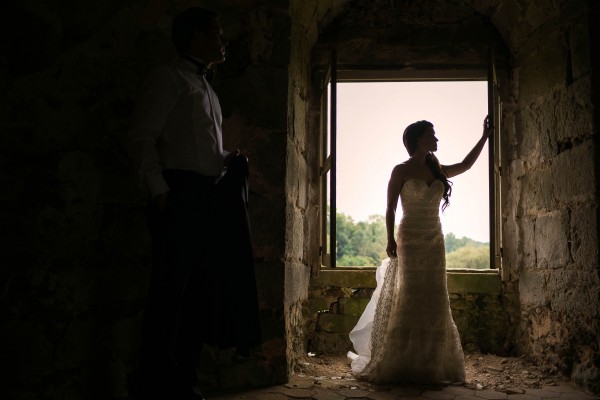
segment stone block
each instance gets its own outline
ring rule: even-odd
[[[320,314],[317,323],[316,331],[321,331],[331,333],[335,333],[346,334],[350,332],[354,327],[358,321],[358,317],[344,315],[324,313],[325,314]]]
[[[561,93],[563,89],[561,88],[554,91],[552,96],[546,97],[543,102],[542,102],[536,106],[538,133],[538,142],[537,155],[545,159],[553,157],[559,152],[559,146],[557,142],[560,135],[560,130],[557,126],[557,109],[558,97],[557,93]]]
[[[543,38],[538,38],[541,40],[532,40],[526,41],[522,49],[520,64],[519,104],[525,105],[533,103],[544,97],[549,96],[554,87],[564,85],[567,74],[566,68],[567,62],[567,51],[563,32],[558,29],[550,32]]]
[[[536,260],[535,235],[535,221],[533,218],[526,217],[520,218],[519,225],[519,236],[520,238],[518,258],[518,268],[524,267],[526,268],[535,266]]]
[[[318,354],[327,353],[332,353],[343,354],[352,349],[352,344],[347,333],[330,333],[320,331],[322,332],[314,332],[312,337],[310,339],[310,344],[308,350]]]
[[[530,157],[536,151],[539,132],[539,125],[537,122],[538,115],[528,106],[517,112],[515,116],[516,134],[516,143],[517,157],[522,158]]]
[[[595,196],[596,184],[593,140],[586,140],[586,141],[568,150],[562,152],[555,157],[552,164],[552,172],[554,184],[554,194],[557,199],[562,202],[571,202],[584,200]]]
[[[324,311],[328,311],[330,308],[330,303],[326,300],[322,298],[311,298],[309,299],[308,300],[308,311],[312,314],[313,314]]]
[[[556,121],[557,95],[555,90],[555,93],[539,99],[535,102],[527,105],[519,112],[519,123],[518,134],[520,137],[516,144],[518,153],[520,157],[542,157],[547,158],[556,155],[558,147],[557,144],[557,134]]]
[[[559,9],[554,4],[546,2],[530,2],[522,4],[523,9],[520,11],[525,18],[525,22],[522,33],[534,32],[538,29],[542,28],[542,26],[551,23],[552,20],[558,17]]]
[[[590,346],[585,345],[580,347],[577,350],[578,356],[574,363],[571,379],[579,386],[593,393],[598,393],[600,390],[600,371],[597,360],[598,354],[598,350],[594,351]],[[572,388],[566,387],[562,389],[561,398],[570,399],[593,400],[599,398],[587,393],[575,392]]]
[[[547,288],[546,282],[547,278],[547,273],[542,271],[528,270],[521,270],[519,278],[519,291],[521,304],[529,307],[542,306],[546,304]]]
[[[296,261],[302,260],[304,252],[304,230],[303,215],[300,210],[294,207],[288,206],[286,212],[287,216],[286,239],[286,254],[287,258]]]
[[[547,276],[547,295],[551,302],[553,312],[563,313],[567,315],[576,315],[597,316],[600,312],[600,279],[596,271],[562,270],[554,270]]]
[[[304,158],[300,157],[298,160],[298,174],[299,172],[297,183],[298,181],[298,192],[297,205],[301,210],[305,210],[307,206],[308,200],[308,196],[307,181],[308,177],[306,161]]]
[[[598,226],[597,224],[599,211],[597,207],[577,207],[571,211],[571,251],[574,262],[584,269],[592,271],[598,270],[598,259],[599,255],[598,240]]]
[[[285,130],[287,129],[288,83],[288,69],[270,65],[263,64],[250,66],[244,69],[244,73],[233,79],[223,80],[221,84],[215,88],[223,109],[223,114],[227,116],[232,108],[243,116],[249,125]]]
[[[573,21],[569,31],[569,42],[571,53],[571,65],[573,77],[576,80],[590,72],[591,68],[590,52],[591,48],[590,37],[590,28],[589,24],[592,19],[586,18],[580,18]]]
[[[563,146],[574,138],[584,137],[590,135],[593,131],[593,107],[591,98],[592,82],[590,76],[580,78],[567,87],[556,91],[552,103],[551,115],[543,122],[544,128],[552,132],[555,136],[559,146]]]
[[[568,244],[570,228],[568,216],[566,209],[554,214],[546,215],[537,218],[535,225],[536,259],[537,266],[543,268],[555,268],[565,266],[570,260],[569,244]]]
[[[375,269],[365,269],[367,268],[359,270],[347,270],[341,269],[321,270],[312,283],[313,286],[329,286],[351,288],[376,288]]]
[[[463,273],[447,272],[447,284],[449,293],[480,293],[501,294],[501,281],[497,271],[492,272],[470,273]]]
[[[512,333],[509,324],[507,313],[500,295],[494,294],[480,294],[468,296],[451,300],[452,315],[458,329],[462,343],[475,343],[482,351],[500,354],[506,351],[504,347]]]
[[[310,270],[309,267],[299,262],[286,262],[285,285],[285,303],[289,305],[294,302],[308,298],[308,290],[310,274]]]
[[[339,313],[343,315],[349,316],[360,317],[362,314],[370,299],[371,298],[358,298],[353,297],[349,298],[339,298]]]
[[[517,267],[519,262],[520,254],[522,251],[522,239],[519,234],[519,227],[517,223],[521,221],[521,218],[516,218],[511,213],[502,226],[503,230],[502,234],[503,240],[503,246],[504,250],[502,264],[502,268],[508,271],[510,274],[515,275],[519,269]]]
[[[306,100],[306,96],[302,93],[303,89],[296,87],[292,95],[293,97],[293,105],[294,109],[293,120],[293,141],[301,147],[306,140],[306,125],[307,121],[306,116],[308,108],[308,104]]]
[[[521,20],[521,8],[517,0],[504,0],[502,4],[492,16],[492,21],[505,39],[509,47],[517,46],[518,38],[518,30],[514,28],[517,22]],[[474,6],[477,7],[478,2],[473,2]],[[481,2],[480,4],[490,4]]]
[[[285,194],[290,204],[295,205],[298,194],[298,186],[297,182],[300,176],[299,173],[299,160],[301,157],[298,147],[292,140],[288,140],[286,146],[286,152],[287,156],[286,163],[286,174],[285,178],[286,184],[286,189]]]
[[[551,169],[538,169],[528,171],[521,179],[521,193],[520,204],[523,210],[523,214],[528,214],[533,213],[539,210],[547,210],[551,208],[553,196],[553,187],[554,185],[552,171]]]

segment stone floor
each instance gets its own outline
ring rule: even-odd
[[[558,383],[552,386],[544,386],[539,389],[522,390],[518,393],[514,393],[510,390],[506,393],[487,389],[479,390],[465,386],[428,387],[418,386],[375,386],[363,382],[344,380],[316,380],[308,377],[295,375],[291,382],[284,385],[238,392],[222,393],[217,393],[207,396],[207,400],[286,400],[290,399],[315,400],[387,400],[436,399],[459,400],[503,399],[516,400],[585,400],[600,399],[600,397],[583,392],[570,383],[564,382]]]

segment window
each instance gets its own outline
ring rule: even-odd
[[[333,55],[332,65],[323,82],[321,113],[321,210],[326,211],[321,213],[321,264],[326,267],[336,267],[340,260],[347,260],[344,255],[346,223],[348,219],[331,218],[339,212],[344,212],[344,189],[349,185],[344,179],[349,164],[342,134],[338,139],[337,130],[338,122],[345,133],[349,130],[344,124],[344,116],[338,121],[338,115],[344,113],[344,97],[348,90],[356,92],[361,83],[371,83],[362,87],[361,92],[370,87],[382,86],[411,87],[420,82],[438,87],[456,85],[458,81],[465,82],[478,87],[478,92],[485,96],[486,80],[490,82],[488,86],[488,109],[478,113],[476,133],[469,127],[470,140],[468,148],[473,145],[481,130],[481,120],[486,111],[494,119],[497,133],[499,129],[499,103],[494,70],[437,69],[389,70],[365,69],[347,69],[335,67],[335,55]],[[489,206],[483,213],[489,213],[490,268],[500,268],[500,242],[501,222],[499,205],[500,201],[499,179],[500,169],[499,135],[495,134],[493,141],[489,141],[489,154],[482,154],[476,166],[481,166],[487,156],[489,160],[489,189],[488,194]],[[384,165],[378,168],[379,176],[382,172],[386,185],[392,166],[405,156],[399,155],[391,166]],[[379,131],[375,120],[372,130],[365,137],[365,144],[375,142],[374,146],[380,146],[379,140],[374,138],[373,132]],[[405,125],[400,125],[394,129],[395,140],[403,150],[401,143],[401,131]],[[425,115],[410,115],[411,121],[423,118],[436,118],[435,114],[430,113]],[[385,207],[385,192],[382,200],[379,195],[377,209],[383,214]],[[370,189],[361,187],[357,196],[369,198]],[[455,158],[449,159],[440,155],[441,161],[450,163],[460,161]],[[382,247],[383,255],[385,250],[385,242],[375,247]],[[342,204],[339,211],[337,204]],[[448,146],[447,142],[440,147]],[[464,178],[460,176],[452,180]],[[349,264],[342,262],[341,266]]]

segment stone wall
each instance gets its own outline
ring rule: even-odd
[[[550,3],[531,3],[515,9],[511,41],[516,65],[504,122],[507,126],[507,190],[508,194],[504,237],[507,254],[505,265],[510,269],[511,281],[518,282],[520,297],[520,333],[517,345],[520,352],[531,355],[569,376],[579,384],[596,392],[600,391],[599,337],[600,293],[598,242],[598,171],[597,132],[598,108],[593,105],[593,77],[591,37],[592,8],[598,5],[585,2],[562,1]]]
[[[496,270],[485,273],[477,272],[468,273],[462,272],[448,272],[448,287],[453,317],[459,331],[462,344],[464,348],[495,354],[505,355],[514,354],[514,330],[507,310],[513,306],[511,293],[503,293],[500,278]],[[308,333],[306,346],[307,351],[322,354],[344,354],[353,348],[348,335],[357,322],[368,302],[376,285],[374,270],[333,270],[323,271],[312,283],[309,295],[306,324]]]
[[[291,47],[289,71],[287,164],[286,185],[286,247],[285,258],[286,268],[285,285],[286,335],[288,340],[287,355],[292,369],[305,351],[305,339],[307,334],[304,323],[311,269],[320,264],[320,257],[315,249],[318,239],[319,144],[317,132],[319,128],[313,109],[314,101],[321,95],[314,91],[312,72],[310,68],[312,48],[318,37],[321,22],[345,2],[340,1],[304,0],[291,0],[290,5],[290,14],[292,21],[291,41],[295,44]]]
[[[355,0],[321,14],[325,16],[311,59],[315,71],[326,68],[331,47],[336,47],[340,64],[376,67],[412,67],[422,65],[440,68],[459,65],[484,65],[482,48],[493,43],[497,52],[501,78],[501,93],[503,108],[501,125],[503,168],[503,248],[504,254],[503,291],[510,306],[505,309],[511,324],[516,330],[513,343],[503,346],[533,357],[573,378],[577,383],[594,391],[600,391],[599,376],[600,316],[598,177],[599,172],[597,127],[599,122],[598,35],[592,28],[600,15],[598,2],[557,0],[548,2],[499,0],[471,1],[370,2]],[[318,100],[314,99],[313,113],[318,121]],[[313,274],[318,276],[320,265],[313,264]],[[312,242],[312,253],[318,252],[317,243]],[[327,297],[327,290],[320,295]]]
[[[0,118],[1,180],[0,205],[2,312],[0,331],[2,336],[0,370],[1,398],[112,399],[130,396],[138,360],[141,323],[149,275],[150,249],[145,220],[146,195],[140,188],[125,149],[126,136],[136,94],[144,77],[153,69],[175,57],[170,40],[170,20],[175,13],[191,4],[185,1],[161,0],[128,2],[20,1],[4,8],[3,52],[0,64]],[[284,265],[285,205],[284,186],[287,125],[287,103],[290,20],[287,1],[258,2],[254,1],[197,1],[192,3],[216,8],[229,43],[228,62],[218,67],[214,85],[223,107],[225,147],[238,147],[250,157],[251,177],[250,211],[255,251],[264,346],[262,355],[246,365],[227,366],[224,372],[208,377],[211,384],[226,386],[275,383],[287,380],[284,325]]]

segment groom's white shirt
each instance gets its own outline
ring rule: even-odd
[[[197,73],[198,67],[189,61],[183,59],[171,65],[160,68],[147,79],[138,101],[130,135],[130,151],[137,171],[147,186],[152,196],[169,191],[168,186],[162,175],[162,169],[177,169],[193,171],[206,176],[220,177],[223,172],[224,151],[222,145],[222,117],[220,104],[216,94],[203,75]]]

